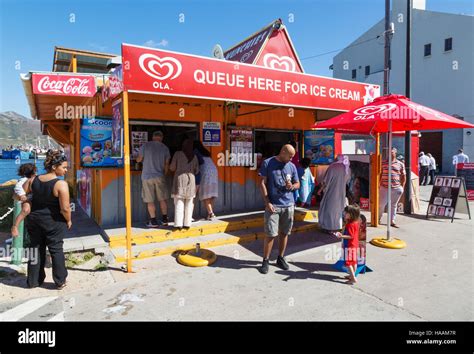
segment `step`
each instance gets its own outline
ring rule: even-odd
[[[140,245],[144,244],[164,242],[177,239],[182,239],[200,236],[250,229],[259,227],[263,227],[263,212],[255,212],[253,213],[228,215],[213,221],[202,220],[195,222],[189,230],[173,231],[171,226],[154,229],[132,227],[132,245]],[[125,247],[126,243],[125,228],[119,228],[117,229],[109,229],[105,230],[110,240],[110,248]],[[295,212],[295,221],[313,221],[317,220],[317,211],[300,208],[297,208]]]
[[[201,248],[206,249],[225,245],[246,243],[255,241],[263,238],[265,234],[262,227],[258,227],[234,232],[232,234],[223,232],[202,236],[189,237],[185,239],[173,239],[157,243],[143,244],[132,247],[132,259],[136,260],[174,254],[174,252],[189,250],[195,248],[196,243],[200,243]],[[294,223],[292,233],[301,233],[319,229],[319,224],[315,221],[299,221]],[[116,261],[120,263],[126,262],[126,247],[120,247],[111,249]]]

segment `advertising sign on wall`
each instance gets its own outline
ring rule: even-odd
[[[86,75],[77,75],[37,74],[33,74],[32,77],[33,94],[50,95],[70,96],[87,97],[93,97],[97,90],[94,76]]]
[[[146,131],[132,131],[131,134],[132,157],[132,158],[135,159],[139,156],[141,146],[147,142],[148,140],[148,132]]]
[[[304,156],[310,159],[312,165],[329,164],[333,163],[335,158],[334,153],[334,144],[335,146],[334,137],[335,135],[333,130],[310,130],[304,132]]]
[[[220,122],[203,122],[202,141],[204,146],[220,146],[221,144],[221,127]]]
[[[253,163],[253,144],[254,134],[252,129],[244,128],[240,128],[231,128],[229,133],[230,145],[231,158],[230,163],[231,166],[251,166]]]
[[[104,82],[102,88],[102,101],[105,102],[109,99],[112,99],[118,96],[123,90],[122,67],[121,65],[111,70],[110,75],[104,78]]]
[[[122,60],[129,65],[123,67],[123,78],[124,90],[154,94],[225,100],[295,107],[328,109],[342,111],[354,109],[363,105],[369,94],[372,99],[379,95],[380,87],[368,84],[323,77],[259,66],[156,49],[122,44]]]
[[[94,167],[98,168],[105,167],[123,167],[123,160],[120,153],[116,151],[114,157],[113,146],[113,119],[93,118],[90,119],[83,119],[80,133],[81,137],[80,145],[81,161],[81,167]]]
[[[83,169],[77,171],[77,179],[78,203],[87,214],[91,217],[91,205],[92,183],[92,174],[90,169]]]
[[[116,158],[123,158],[123,132],[122,125],[123,127],[122,120],[122,99],[118,99],[112,103],[112,114],[113,112],[112,119],[112,153],[111,157]]]

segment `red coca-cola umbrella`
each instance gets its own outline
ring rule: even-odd
[[[385,96],[379,97],[370,103],[348,112],[342,114],[323,122],[318,122],[313,125],[313,128],[324,128],[333,129],[339,132],[354,133],[364,133],[368,134],[379,133],[389,133],[389,151],[392,149],[392,131],[425,130],[443,129],[464,128],[474,128],[474,125],[409,100],[406,96],[392,94]],[[387,243],[391,241],[390,235],[391,213],[390,208],[388,208],[387,219],[387,235],[384,246],[390,247]],[[388,205],[390,205],[391,191],[391,185],[389,182],[388,195]],[[391,168],[389,168],[389,173],[388,180],[391,181]],[[391,158],[391,154],[389,153],[389,167],[392,163]],[[404,243],[403,242],[401,247],[395,245],[393,248],[402,248]]]

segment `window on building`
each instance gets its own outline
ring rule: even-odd
[[[353,69],[352,72],[352,79],[356,79],[356,69]]]
[[[370,74],[370,66],[368,65],[369,66],[365,66],[365,76],[369,76]]]
[[[452,50],[452,37],[448,38],[446,38],[444,44],[444,51],[448,51]]]
[[[431,43],[427,44],[425,44],[424,47],[424,56],[427,57],[425,56],[430,56],[431,54]]]

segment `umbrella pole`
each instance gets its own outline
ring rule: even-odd
[[[388,152],[388,183],[387,210],[387,233],[386,237],[387,241],[391,240],[390,230],[391,224],[391,217],[392,219],[391,210],[391,202],[392,180],[392,121],[390,118],[389,123],[388,146],[389,147]]]

